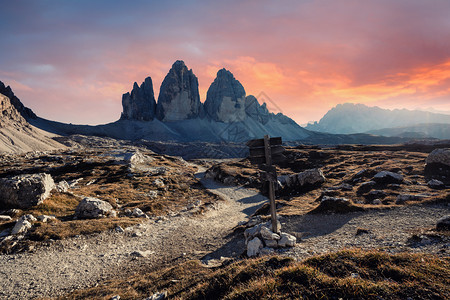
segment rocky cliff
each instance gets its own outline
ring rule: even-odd
[[[122,111],[121,119],[137,120],[142,121],[149,121],[154,119],[156,110],[156,103],[154,95],[153,86],[151,78],[147,77],[140,87],[138,85],[135,81],[132,91],[128,93],[123,94],[122,99],[123,113]]]
[[[30,109],[24,106],[21,102],[14,94],[10,86],[5,86],[5,84],[4,83],[0,81],[0,94],[1,94],[9,98],[10,102],[21,115],[26,119],[36,119],[37,117],[35,113]]]
[[[37,150],[41,151],[50,150],[63,147],[64,146],[51,139],[52,135],[30,125],[22,114],[24,114],[30,118],[34,115],[31,110],[25,107],[15,95],[14,102],[4,94],[0,93],[0,152],[19,153]],[[14,95],[8,86],[7,91],[9,95]],[[16,106],[22,109],[20,112],[16,107]]]
[[[156,115],[159,120],[164,121],[175,121],[199,118],[203,118],[204,116],[203,106],[200,101],[198,86],[198,79],[193,73],[193,71],[188,69],[183,61],[178,60],[173,64],[171,69],[162,82],[156,110]]]
[[[246,93],[244,88],[240,82],[236,80],[231,72],[225,69],[222,69],[217,72],[217,75],[214,81],[209,88],[207,92],[207,97],[204,105],[206,113],[212,120],[226,123],[238,121],[244,121],[246,117],[245,100]]]

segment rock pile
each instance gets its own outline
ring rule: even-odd
[[[0,178],[0,204],[3,206],[26,209],[39,204],[49,197],[51,191],[55,186],[53,179],[49,174],[40,173],[38,174],[28,174],[5,178]]]
[[[279,232],[275,233],[271,230],[271,221],[264,223],[260,223],[251,227],[246,229],[244,232],[245,241],[247,246],[247,256],[252,257],[257,256],[262,253],[272,253],[271,249],[277,248],[290,247],[295,246],[296,242],[296,238],[290,234],[281,232],[281,225],[277,220],[278,224]],[[248,224],[250,224],[251,220]]]

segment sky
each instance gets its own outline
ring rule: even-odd
[[[261,102],[267,102],[269,110],[285,113],[300,124],[320,119],[330,108],[340,103],[358,103],[385,108],[429,109],[450,113],[450,0],[321,0],[271,1],[267,0],[241,1],[185,1],[44,0],[36,1],[0,0],[0,81],[11,86],[16,95],[39,116],[53,120],[77,124],[100,124],[116,121],[120,116],[122,94],[131,90],[134,82],[142,83],[147,76],[152,77],[156,98],[163,80],[175,60],[183,60],[199,79],[200,98],[202,102],[219,69],[226,68],[242,83],[248,95],[256,95]]]

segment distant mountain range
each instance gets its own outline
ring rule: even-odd
[[[45,130],[59,134],[79,134],[105,136],[123,139],[133,140],[144,139],[152,141],[169,141],[190,142],[195,141],[218,142],[243,142],[253,138],[260,138],[267,134],[274,136],[280,136],[285,140],[299,140],[307,138],[311,133],[298,125],[295,121],[280,113],[276,114],[269,112],[264,102],[261,106],[257,99],[251,95],[247,96],[244,88],[240,82],[236,80],[231,72],[225,69],[219,70],[215,79],[207,91],[207,97],[204,103],[200,102],[198,87],[198,81],[192,70],[188,69],[183,61],[176,61],[162,82],[157,103],[155,97],[151,77],[147,77],[140,86],[135,82],[131,91],[122,96],[123,111],[119,120],[108,124],[95,126],[81,125],[74,125],[51,121],[40,118],[31,119],[31,123]]]
[[[312,131],[339,134],[368,133],[390,136],[400,136],[409,134],[413,138],[415,132],[417,137],[421,136],[441,138],[448,138],[445,129],[448,128],[445,124],[450,124],[450,115],[414,110],[398,109],[392,110],[375,107],[369,107],[363,104],[354,104],[347,103],[343,104],[339,104],[326,113],[320,121],[312,124],[308,124],[305,128]]]
[[[139,85],[135,82],[131,91],[122,95],[123,110],[119,120],[108,124],[94,126],[69,124],[47,120],[39,117],[21,103],[9,87],[0,82],[0,95],[2,114],[0,125],[0,152],[24,152],[34,150],[47,150],[63,147],[52,138],[56,135],[81,135],[107,137],[125,140],[169,143],[172,150],[176,153],[177,144],[184,143],[182,147],[184,152],[189,143],[196,142],[221,144],[224,152],[236,152],[224,150],[228,146],[238,147],[250,139],[261,138],[265,135],[280,136],[286,141],[308,144],[390,144],[406,142],[412,139],[429,137],[445,139],[449,139],[450,115],[404,110],[389,110],[357,104],[341,104],[332,109],[317,123],[308,125],[305,129],[288,117],[280,113],[276,114],[269,112],[265,103],[260,104],[254,96],[247,95],[241,83],[226,69],[219,70],[215,79],[208,90],[205,102],[201,104],[198,89],[198,81],[193,71],[188,69],[183,61],[176,61],[161,84],[160,93],[156,102],[151,76],[147,78]]]

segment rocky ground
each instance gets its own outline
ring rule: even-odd
[[[146,149],[129,145],[120,147],[98,146],[52,152],[2,156],[0,163],[1,178],[9,178],[26,174],[50,174],[55,184],[50,196],[41,203],[28,208],[0,211],[1,250],[4,254],[0,255],[0,299],[59,296],[74,290],[92,287],[109,279],[173,265],[199,258],[205,268],[216,267],[228,260],[223,258],[239,259],[247,256],[243,230],[268,219],[267,199],[258,191],[265,191],[257,168],[245,160],[198,160],[187,162],[179,158],[156,154]],[[428,158],[428,168],[425,163],[429,153],[389,148],[364,150],[360,148],[345,149],[308,147],[288,148],[286,162],[277,166],[280,182],[278,192],[278,208],[282,230],[298,238],[296,246],[291,248],[265,249],[265,253],[277,253],[301,260],[314,255],[348,248],[379,249],[389,252],[416,252],[433,254],[448,258],[450,243],[448,231],[436,231],[436,225],[439,219],[449,214],[449,188],[445,170]],[[84,219],[78,206],[87,197],[95,198],[109,207],[105,210],[86,210],[90,213],[99,213],[100,218]],[[18,221],[31,223],[23,232],[14,235],[10,232]],[[49,217],[33,221],[29,215]]]

